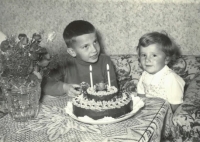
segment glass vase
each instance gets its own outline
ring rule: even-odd
[[[39,101],[41,93],[41,81],[38,79],[34,77],[32,78],[22,78],[18,77],[20,78],[8,79],[1,79],[1,85],[3,93],[6,99],[6,105],[8,112],[14,120],[20,122],[24,122],[35,118],[38,114],[40,106]]]

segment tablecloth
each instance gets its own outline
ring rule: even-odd
[[[11,119],[10,115],[7,115],[0,119],[0,141],[11,142],[17,141],[21,142],[25,141],[32,142],[38,142],[42,141],[47,142],[47,141],[58,142],[114,142],[148,142],[146,141],[155,142],[160,142],[161,134],[163,128],[169,127],[168,122],[166,117],[170,117],[168,113],[169,108],[169,104],[165,101],[161,99],[155,98],[144,99],[145,106],[134,115],[126,120],[112,124],[94,125],[86,124],[75,120],[68,115],[65,111],[63,107],[65,106],[67,101],[63,99],[50,101],[46,103],[41,104],[40,112],[36,119],[26,122],[16,122]]]

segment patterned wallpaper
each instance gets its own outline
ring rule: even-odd
[[[43,34],[43,40],[42,44],[49,48],[51,51],[58,52],[62,52],[59,50],[65,50],[65,45],[62,36],[63,30],[67,24],[73,20],[80,19],[88,20],[95,25],[95,26],[100,32],[102,38],[104,50],[108,54],[119,54],[136,53],[135,48],[140,37],[147,32],[156,31],[165,31],[172,36],[181,47],[183,54],[191,54],[196,55],[200,54],[200,46],[199,42],[200,38],[200,0],[1,0],[0,9],[1,16],[0,17],[0,30],[7,35],[25,33],[29,36],[36,32],[39,32]]]

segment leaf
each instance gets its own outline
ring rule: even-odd
[[[49,130],[48,128],[47,132],[48,136],[50,134],[55,130],[53,129],[58,129],[61,124],[57,123],[53,123],[53,124],[48,125]]]
[[[64,127],[66,126],[60,128],[60,132],[62,135],[68,133],[70,129],[70,127]]]
[[[52,129],[48,135],[49,135],[49,140],[52,141],[57,139],[60,135],[60,130],[59,132],[58,128],[53,128],[55,129]]]
[[[60,133],[58,131],[52,134],[51,133],[49,137],[50,141],[56,140],[60,135]]]

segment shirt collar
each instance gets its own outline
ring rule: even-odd
[[[149,74],[149,73],[145,71],[149,76],[159,76],[166,72],[166,71],[170,69],[169,68],[166,64],[161,70],[154,74]]]

